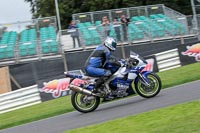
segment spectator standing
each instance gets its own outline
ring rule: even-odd
[[[102,17],[102,25],[104,28],[104,33],[105,37],[109,36],[110,32],[110,23],[107,16],[103,16],[105,17]]]
[[[113,27],[114,27],[117,39],[117,41],[121,41],[121,40],[120,31],[121,33],[120,29],[121,25],[120,24],[122,23],[119,22],[117,16],[115,19],[114,17],[113,23]]]
[[[127,33],[128,29],[127,31],[129,21],[128,17],[127,19],[125,15],[122,15],[121,17],[121,21],[123,33],[124,37],[124,41],[127,41],[128,40],[127,35]]]
[[[75,21],[71,21],[70,25],[69,25],[68,29],[71,29],[73,31],[70,31],[72,39],[73,39],[73,46],[75,49],[76,45],[76,39],[78,43],[78,47],[81,47],[80,42],[79,36],[78,27]]]

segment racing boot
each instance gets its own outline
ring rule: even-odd
[[[104,84],[104,80],[101,76],[101,78],[97,79],[96,83],[94,87],[94,92],[93,90],[94,93],[101,92],[103,88],[102,87],[103,82]]]

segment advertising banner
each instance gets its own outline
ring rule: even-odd
[[[192,63],[199,62],[200,60],[200,43],[192,43],[194,44],[190,44],[178,45],[178,49],[181,63],[183,65],[191,64]]]
[[[70,78],[66,78],[63,76],[56,76],[58,77],[53,77],[47,80],[44,80],[40,82],[38,86],[39,88],[41,99],[42,101],[46,101],[57,98],[71,94],[71,92],[68,87],[69,87],[70,82]],[[74,80],[73,80],[72,84],[74,85],[78,85],[78,86],[83,83],[85,83],[85,81],[84,80],[76,79]],[[81,70],[75,70],[73,71],[69,71],[69,73],[78,75],[82,75],[83,74]],[[63,74],[64,76],[64,73]]]

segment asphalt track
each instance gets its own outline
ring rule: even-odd
[[[193,82],[173,87],[166,89],[161,91],[159,95],[155,97],[150,99],[146,99],[138,96],[128,98],[100,105],[98,109],[96,111],[89,113],[86,114],[80,113],[76,111],[69,113],[50,118],[38,121],[7,129],[3,130],[0,131],[0,133],[63,133],[64,131],[85,126],[103,122],[114,119],[127,116],[149,111],[152,110],[169,106],[177,104],[195,100],[200,99],[200,80]]]

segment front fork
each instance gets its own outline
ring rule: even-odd
[[[141,73],[143,74],[140,73],[138,74],[140,79],[141,83],[147,87],[150,87],[149,81],[147,77],[148,73],[143,73],[145,74]]]

